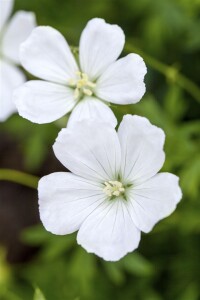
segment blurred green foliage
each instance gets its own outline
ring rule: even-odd
[[[39,288],[36,288],[35,290],[34,299],[32,300],[46,300],[43,294]]]
[[[139,104],[128,106],[111,106],[120,121],[125,113],[136,114],[148,117],[151,122],[164,129],[166,136],[166,161],[163,170],[179,175],[184,198],[173,215],[158,224],[150,234],[143,235],[139,250],[128,255],[117,263],[106,262],[86,252],[76,244],[75,235],[65,236],[54,236],[47,232],[39,225],[29,229],[22,233],[22,239],[25,243],[39,248],[38,254],[29,262],[10,267],[5,261],[4,252],[0,252],[0,300],[7,300],[95,300],[111,300],[200,300],[200,203],[199,199],[200,183],[200,138],[199,103],[195,97],[185,89],[184,83],[178,84],[175,74],[183,74],[192,82],[198,86],[200,63],[200,37],[199,33],[200,23],[200,0],[194,0],[109,0],[96,1],[92,0],[36,0],[32,1],[22,0],[16,0],[15,9],[31,10],[37,14],[38,25],[49,25],[55,27],[65,35],[71,45],[78,45],[79,36],[87,21],[94,17],[104,17],[107,22],[119,24],[124,30],[129,43],[146,54],[148,71],[146,78],[147,88],[147,93]],[[0,126],[2,130],[17,138],[19,147],[23,152],[27,172],[37,173],[57,135],[60,123],[44,125],[35,125],[16,115]],[[161,62],[172,67],[175,72],[171,79],[156,67]],[[155,59],[156,63],[151,62]]]

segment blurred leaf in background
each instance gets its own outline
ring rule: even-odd
[[[39,288],[36,288],[35,291],[33,300],[46,300],[46,299],[43,294]]]

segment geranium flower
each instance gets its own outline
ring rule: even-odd
[[[146,73],[146,68],[145,64],[140,56],[136,54],[130,54],[117,60],[124,46],[125,40],[124,34],[120,26],[107,24],[103,19],[96,18],[89,21],[82,33],[79,46],[79,58],[77,62],[72,53],[68,44],[62,35],[56,30],[50,27],[45,26],[37,27],[26,41],[22,45],[20,51],[21,62],[24,68],[32,74],[44,80],[36,80],[28,82],[16,91],[14,98],[20,115],[35,123],[48,123],[56,120],[73,110],[69,123],[87,118],[100,118],[109,122],[115,126],[117,122],[115,116],[107,105],[109,102],[117,104],[129,104],[138,102],[145,93],[145,85],[143,81]]]
[[[26,81],[23,73],[16,65],[20,64],[19,57],[19,46],[28,36],[36,25],[35,19],[35,15],[31,12],[20,11],[16,12],[10,21],[8,19],[11,13],[13,5],[14,0],[0,0],[0,54],[0,121],[5,121],[10,115],[16,111],[16,107],[12,101],[12,94],[14,89]]]
[[[145,117],[126,115],[120,125],[117,133],[111,124],[86,120],[75,123],[61,131],[53,147],[56,156],[66,168],[73,173],[61,172],[51,174],[42,178],[39,183],[39,203],[40,217],[46,229],[54,234],[63,235],[78,231],[77,240],[86,250],[110,261],[117,261],[129,252],[137,248],[140,240],[141,232],[149,232],[158,221],[172,213],[182,196],[178,183],[178,177],[169,173],[157,173],[163,165],[165,158],[163,147],[165,137],[163,131],[150,123]]]

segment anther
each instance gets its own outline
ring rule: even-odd
[[[102,190],[106,193],[105,194],[109,196],[109,197],[116,196],[116,197],[121,195],[121,194],[125,192],[125,188],[123,186],[121,182],[117,181],[109,181],[104,183],[105,184],[105,188]]]
[[[69,85],[74,88],[75,88],[74,94],[74,98],[77,99],[81,97],[84,94],[88,96],[92,96],[94,87],[96,86],[96,84],[90,81],[87,74],[79,71],[78,71],[75,73],[78,78],[74,79],[73,78],[69,80]]]

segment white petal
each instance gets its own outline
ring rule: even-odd
[[[91,80],[95,80],[109,65],[117,59],[122,51],[125,42],[125,38],[124,34],[122,30],[119,26],[106,23],[103,19],[96,18],[89,21],[83,31],[81,36],[79,49],[80,51],[80,64],[83,72],[87,73]]]
[[[3,28],[3,27],[8,19],[11,13],[13,6],[13,0],[0,0],[0,33]]]
[[[36,26],[36,22],[34,13],[30,12],[18,11],[12,18],[5,30],[2,43],[2,50],[3,54],[14,62],[18,64],[20,63],[19,56],[19,47],[21,43],[25,41],[32,31],[35,26]]]
[[[117,120],[114,114],[110,108],[105,104],[101,101],[93,97],[86,97],[76,106],[71,114],[70,118],[68,122],[68,126],[69,126],[75,122],[85,120],[83,119],[95,120],[99,120],[104,121],[108,123],[112,126],[115,127],[117,124]]]
[[[72,109],[76,103],[73,96],[73,91],[69,88],[65,86],[49,82],[38,80],[33,80],[26,83],[20,87],[14,92],[13,99],[17,107],[19,114],[23,117],[35,123],[39,123],[39,124],[52,122],[62,117]]]
[[[113,127],[106,123],[97,121],[84,120],[84,121],[74,123],[66,129],[62,129],[53,147],[56,157],[60,160],[63,165],[77,175],[93,180],[97,180],[101,182],[115,179],[119,171],[121,159],[121,153],[120,146],[117,134]]]
[[[159,128],[151,124],[146,118],[137,116],[126,115],[121,123],[119,127],[118,133],[121,145],[122,153],[122,157],[121,172],[123,180],[128,183],[133,182],[136,186],[136,184],[149,178],[156,174],[161,168],[164,162],[165,156],[163,151],[163,147],[165,136],[163,131]]]
[[[39,190],[39,205],[40,217],[46,229],[52,233],[62,235],[71,233],[79,229],[80,226],[87,216],[105,200],[105,196],[100,185],[77,176],[70,173],[58,172],[60,173],[54,173],[44,177],[39,181],[38,192]]]
[[[97,208],[88,217],[82,224],[78,233],[77,240],[79,244],[83,247],[90,253],[94,253],[99,256],[108,261],[116,261],[137,248],[140,240],[140,231],[136,228],[124,203],[122,202],[125,200],[119,200],[115,201],[111,201],[105,202]]]
[[[146,68],[145,64],[143,60],[139,55],[135,54],[130,54],[125,57],[118,60],[109,66],[106,70],[100,77],[97,82],[97,86],[95,92],[98,97],[109,102],[120,104],[126,104],[137,103],[143,96],[146,90],[144,82],[144,77],[146,73]]]
[[[21,45],[20,50],[20,59],[22,64],[24,68],[32,74],[40,78],[57,83],[67,84],[70,78],[74,78],[75,72],[79,69],[72,54],[68,44],[62,35],[56,30],[48,26],[41,26],[34,29],[28,39]]]
[[[14,66],[4,61],[0,61],[0,122],[6,120],[13,112],[17,111],[16,107],[13,102],[12,99],[13,89],[19,86],[24,82],[25,82],[25,77],[21,70]]]
[[[127,202],[128,208],[136,226],[141,230],[145,232],[151,231],[154,225],[160,220],[170,215],[175,209],[177,204],[181,199],[182,195],[181,190],[178,184],[178,177],[172,174],[168,173],[160,173],[143,183],[139,185],[132,188],[131,189],[128,194],[128,200]]]

